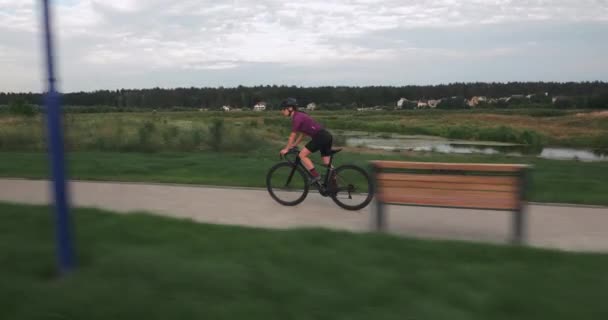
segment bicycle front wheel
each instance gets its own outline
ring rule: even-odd
[[[371,201],[373,197],[373,185],[368,173],[360,167],[353,165],[343,165],[335,169],[337,187],[332,196],[332,200],[339,206],[345,209],[354,211],[365,208]]]
[[[269,171],[266,178],[267,189],[271,197],[280,204],[287,206],[294,206],[302,202],[307,196],[309,189],[305,175],[298,167],[293,164],[286,162],[282,162],[272,167]]]

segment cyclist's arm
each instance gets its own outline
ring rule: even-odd
[[[295,146],[299,145],[299,144],[301,141],[304,135],[302,134],[304,133],[299,133],[298,137],[297,137],[296,141],[293,146]]]
[[[288,150],[292,148],[292,147],[296,145],[293,143],[296,138],[297,133],[295,132],[291,132],[290,136],[289,134],[288,142],[285,148],[286,149]]]

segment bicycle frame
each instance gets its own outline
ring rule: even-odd
[[[299,166],[306,174],[306,176],[312,179],[313,177],[309,170],[304,166],[299,156],[299,148],[292,148],[285,156],[285,160],[291,164],[294,165],[292,171],[291,171],[287,180],[286,185],[289,185],[294,174]],[[334,155],[330,155],[330,159],[325,172],[324,180],[318,185],[316,187],[322,195],[326,195],[327,191],[326,187],[329,181]],[[291,154],[295,154],[295,160],[293,161],[286,157]]]

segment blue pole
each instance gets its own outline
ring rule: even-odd
[[[53,57],[53,51],[49,6],[49,0],[43,0],[44,10],[44,16],[45,38],[47,63],[48,83],[48,91],[45,97],[45,101],[47,112],[49,152],[49,157],[51,160],[56,230],[58,263],[61,274],[65,274],[71,271],[75,265],[74,260],[72,240],[70,229],[70,219],[68,210],[66,186],[63,137],[61,123],[61,114],[59,96],[55,88],[55,83]]]

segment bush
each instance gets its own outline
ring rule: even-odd
[[[478,135],[480,140],[484,140],[504,142],[511,142],[516,143],[520,140],[517,132],[513,129],[509,127],[503,126],[498,127],[481,129]]]
[[[167,146],[171,145],[174,140],[178,137],[179,133],[179,128],[175,126],[170,126],[167,128],[165,128],[162,132],[163,143]]]
[[[40,148],[43,143],[42,137],[39,132],[35,132],[31,130],[12,130],[8,131],[0,130],[0,150],[5,151],[12,151],[35,150]]]
[[[8,112],[11,114],[20,116],[33,117],[37,112],[36,108],[32,105],[28,103],[24,100],[15,100],[11,102],[10,102],[8,106]]]
[[[541,146],[543,143],[542,139],[543,140],[541,135],[534,131],[529,130],[525,130],[520,136],[520,141],[521,143],[533,146]]]
[[[152,141],[152,137],[156,129],[155,125],[150,122],[145,122],[143,126],[138,129],[138,149],[141,151],[154,151],[155,147]]]
[[[219,151],[221,147],[223,138],[224,124],[224,119],[213,119],[213,120],[209,129],[209,137],[208,144],[211,148],[211,149],[215,151]]]
[[[601,136],[597,137],[593,143],[596,147],[601,148],[605,151],[608,150],[608,134],[604,134]]]
[[[230,135],[230,138],[228,142],[225,147],[226,150],[231,151],[245,152],[260,149],[266,145],[266,141],[256,134],[252,134],[252,132],[243,128],[239,128],[237,131]]]
[[[466,126],[455,126],[451,127],[448,127],[445,134],[444,134],[447,138],[454,139],[472,139],[476,137],[477,136],[475,128],[470,127]]]

